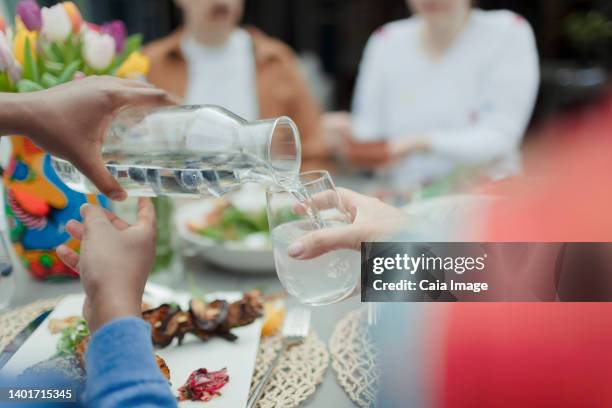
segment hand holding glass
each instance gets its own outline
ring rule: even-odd
[[[298,184],[283,187],[275,186],[268,189],[267,194],[268,215],[274,250],[274,255],[277,273],[281,282],[287,291],[303,303],[313,305],[322,305],[334,303],[347,298],[353,293],[359,281],[360,265],[361,258],[359,252],[344,249],[332,251],[311,260],[298,260],[289,256],[288,247],[296,240],[317,229],[336,228],[350,224],[351,217],[344,207],[328,172],[322,171],[314,171],[301,174]]]

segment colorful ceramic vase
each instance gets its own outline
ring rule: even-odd
[[[81,220],[79,209],[85,203],[98,204],[107,207],[109,202],[102,196],[86,195],[73,191],[62,182],[52,168],[50,156],[35,145],[28,138],[21,136],[11,136],[12,150],[9,164],[3,175],[5,190],[5,210],[10,231],[10,237],[17,255],[34,278],[42,280],[79,277],[75,271],[63,264],[56,256],[55,249],[62,243],[78,251],[79,242],[71,238],[64,228],[70,219]]]

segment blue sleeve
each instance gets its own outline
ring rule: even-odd
[[[144,407],[152,408],[157,407],[176,407],[177,403],[168,383],[159,370],[155,361],[149,325],[141,319],[130,317],[115,320],[101,327],[92,337],[86,354],[87,378],[87,387],[85,397],[86,406],[94,408],[127,407],[135,408]]]

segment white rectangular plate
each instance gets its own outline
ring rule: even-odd
[[[155,351],[166,361],[171,373],[172,388],[175,393],[193,371],[200,368],[215,371],[226,367],[229,375],[229,381],[221,391],[222,395],[207,403],[197,402],[181,402],[180,407],[235,408],[246,406],[260,338],[262,319],[258,319],[250,325],[232,330],[238,338],[234,343],[216,337],[204,343],[193,335],[186,336],[182,345],[178,346],[175,340],[171,346]],[[56,345],[60,335],[52,335],[48,327],[49,318],[62,318],[81,314],[84,297],[80,295],[73,295],[65,298],[19,349],[2,370],[2,374],[13,375],[18,374],[32,365],[52,357],[56,352]],[[229,300],[234,300],[240,294],[228,293],[223,295]],[[224,298],[219,295],[214,298]]]

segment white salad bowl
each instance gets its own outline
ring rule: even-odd
[[[185,253],[200,256],[210,263],[225,269],[247,273],[273,273],[275,269],[272,247],[269,237],[265,234],[252,234],[242,241],[230,241],[219,243],[209,238],[196,233],[189,229],[189,223],[204,219],[206,215],[215,209],[215,200],[207,199],[189,203],[179,207],[176,212],[175,219],[182,245],[185,249]],[[228,197],[229,202],[241,209],[246,209],[238,195],[234,197]],[[264,205],[249,209],[265,209],[265,198]],[[248,207],[252,207],[254,203],[250,200]]]

